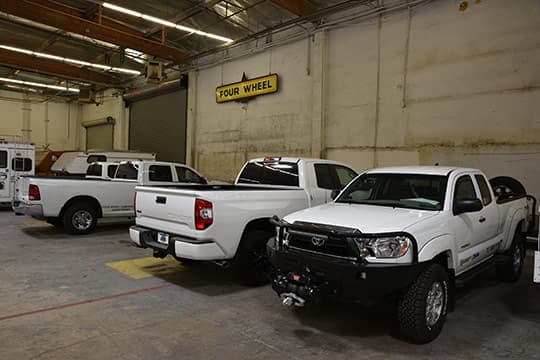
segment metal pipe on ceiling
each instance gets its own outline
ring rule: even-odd
[[[203,69],[211,67],[246,56],[255,54],[276,46],[281,46],[305,38],[321,31],[342,27],[364,19],[381,14],[382,15],[409,7],[414,7],[431,2],[433,0],[413,0],[411,1],[404,1],[397,5],[390,7],[370,9],[370,10],[339,20],[320,26],[313,30],[308,32],[301,31],[295,34],[291,35],[284,39],[252,48],[235,55],[221,58],[220,60],[212,61],[203,64],[199,63],[182,67],[177,70],[183,73],[197,69]],[[203,56],[212,54],[224,50],[222,49],[214,49],[214,51],[210,51],[206,54],[192,60],[199,59]],[[243,44],[236,44],[227,48],[228,51],[231,47],[237,47]],[[278,29],[277,34],[284,29]]]

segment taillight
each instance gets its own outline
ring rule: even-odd
[[[29,198],[29,200],[41,200],[39,187],[36,185],[31,184],[30,183],[28,192]]]
[[[202,199],[196,198],[195,201],[195,207],[194,211],[195,219],[195,226],[197,230],[204,230],[210,226],[213,222],[213,207],[211,202]]]

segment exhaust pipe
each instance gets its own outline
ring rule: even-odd
[[[282,301],[282,305],[289,307],[293,306],[302,307],[305,305],[306,300],[302,298],[294,293],[283,293],[279,295]]]

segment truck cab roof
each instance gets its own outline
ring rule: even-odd
[[[389,173],[412,174],[435,175],[440,175],[445,176],[449,175],[452,171],[467,172],[480,172],[480,170],[469,168],[438,166],[397,166],[395,167],[390,167],[376,168],[368,170],[364,173]]]
[[[182,166],[189,167],[189,166],[184,164],[172,162],[167,162],[151,160],[124,160],[126,161],[121,161],[120,164],[131,164],[142,165],[146,164],[155,165],[162,165],[171,166],[169,165],[176,166]]]
[[[319,163],[323,163],[342,164],[341,162],[333,160],[327,159],[306,158],[304,157],[281,157],[273,156],[271,157],[257,158],[246,161],[249,163],[258,162],[288,162],[297,163],[301,161],[308,163],[312,163],[314,162]],[[345,166],[349,167],[348,165]]]

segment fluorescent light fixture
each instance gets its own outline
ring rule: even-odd
[[[132,16],[137,17],[142,17],[143,14],[139,12],[135,11],[112,4],[111,3],[103,2],[102,5],[103,7],[119,12]]]
[[[0,77],[0,81],[15,84],[29,86],[51,89],[70,92],[79,93],[80,90],[78,88],[74,88],[67,86],[62,86],[54,85],[39,83],[8,78]]]
[[[8,88],[17,90],[28,91],[34,93],[38,93],[39,91],[35,89],[26,87],[24,87],[16,85],[4,85]]]
[[[141,64],[146,64],[147,62],[147,56],[143,53],[137,50],[129,48],[125,48],[124,51],[127,57],[128,57],[137,62]]]
[[[160,25],[165,26],[187,32],[214,39],[228,43],[235,41],[226,37],[215,34],[209,33],[189,27],[176,24],[172,22],[159,18],[145,14],[122,7],[107,2],[103,2],[102,6],[111,10],[117,11],[125,14],[143,19]]]
[[[0,48],[16,52],[22,53],[40,58],[44,58],[61,62],[98,69],[111,72],[123,73],[133,75],[139,75],[142,73],[136,70],[124,68],[113,67],[105,65],[87,62],[69,58],[38,52],[28,50],[10,46],[0,45]]]

